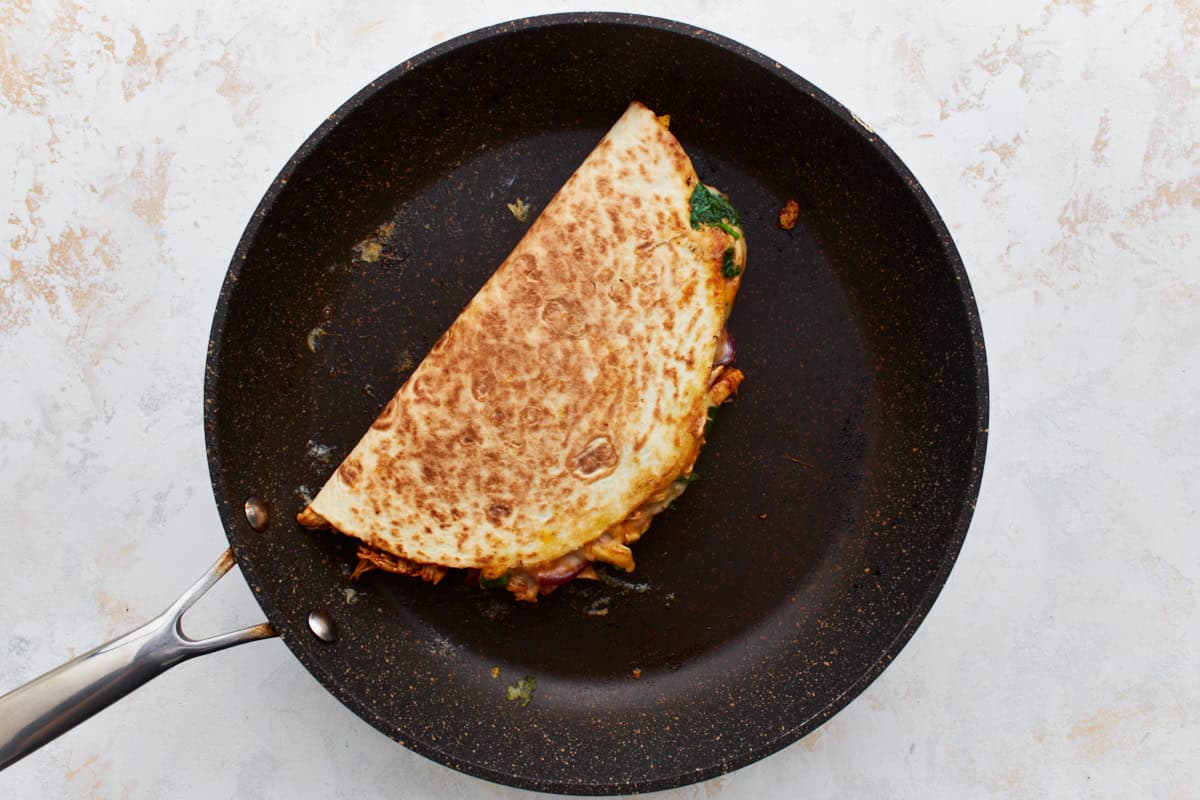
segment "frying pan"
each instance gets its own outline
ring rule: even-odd
[[[0,764],[10,763],[174,663],[194,655],[277,633],[312,675],[359,716],[405,746],[457,770],[515,786],[564,793],[597,794],[664,789],[709,778],[760,759],[812,731],[864,689],[889,663],[927,614],[960,549],[978,493],[987,429],[987,384],[982,332],[967,276],[949,234],[915,178],[877,135],[821,91],[773,61],[721,36],[665,20],[617,14],[567,14],[501,24],[449,41],[391,70],[333,113],[301,147],[268,190],[235,252],[216,308],[207,364],[204,423],[214,494],[232,551],[162,617],[0,699]],[[353,541],[301,530],[292,519],[419,360],[525,231],[505,207],[517,198],[542,207],[633,98],[666,113],[703,180],[728,192],[742,213],[751,259],[730,325],[747,379],[735,402],[723,408],[696,469],[703,476],[637,547],[638,570],[618,580],[573,582],[533,606],[468,586],[456,575],[437,586],[376,572],[352,585]],[[182,637],[177,618],[236,559],[270,623],[197,643]],[[506,685],[527,674],[538,681],[529,705],[506,701]],[[788,199],[801,209],[795,229],[781,230],[776,215]]]

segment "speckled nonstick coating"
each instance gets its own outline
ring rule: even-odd
[[[982,332],[967,277],[948,232],[919,184],[887,146],[817,88],[757,52],[692,26],[637,16],[571,14],[523,20],[467,34],[403,63],[352,98],[312,135],[272,184],[237,248],[215,313],[206,384],[205,426],[215,496],[238,562],[270,621],[311,674],[362,718],[415,751],[464,772],[515,786],[562,793],[604,794],[676,787],[736,769],[796,741],[849,702],[890,662],[928,612],[960,549],[978,492],[987,428],[987,381]],[[751,257],[731,323],[747,379],[735,402],[723,408],[697,468],[702,477],[635,547],[634,590],[578,580],[532,606],[468,587],[454,574],[437,587],[377,572],[352,585],[353,543],[337,535],[304,531],[293,522],[302,487],[317,489],[404,378],[527,229],[504,206],[518,196],[539,210],[634,97],[665,113],[704,180],[727,191],[743,215]],[[314,607],[331,610],[342,635],[333,645],[315,639],[304,620]],[[273,523],[261,534],[244,522],[241,503],[252,493],[269,501]],[[528,707],[506,701],[504,688],[527,674],[539,682]],[[388,222],[377,262],[356,260],[354,247]],[[789,233],[777,228],[776,214],[789,197],[800,203],[800,224]]]

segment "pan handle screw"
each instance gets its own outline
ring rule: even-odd
[[[255,496],[251,496],[245,501],[244,508],[245,517],[253,530],[260,532],[265,530],[269,522],[269,514],[267,504],[262,499]]]
[[[331,615],[326,610],[318,609],[310,612],[308,616],[308,623],[313,634],[323,641],[331,643],[335,641],[338,637],[337,627]]]

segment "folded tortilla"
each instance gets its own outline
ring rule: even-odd
[[[696,197],[724,199],[702,186],[687,155],[661,118],[635,101],[540,214],[519,243],[426,356],[298,519],[308,527],[330,527],[362,541],[360,569],[381,568],[439,581],[447,568],[471,568],[487,582],[500,580],[521,599],[532,599],[602,561],[633,569],[628,543],[642,536],[652,516],[681,492],[701,446],[712,411],[741,383],[740,371],[714,363],[745,261],[745,242],[735,213],[696,218]]]

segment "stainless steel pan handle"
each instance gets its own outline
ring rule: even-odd
[[[182,615],[235,564],[233,552],[228,548],[207,573],[162,614],[138,628],[84,654],[0,697],[0,771],[62,734],[173,666],[190,658],[244,643],[277,635],[272,626],[265,622],[252,627],[199,640],[188,638],[181,630]]]

